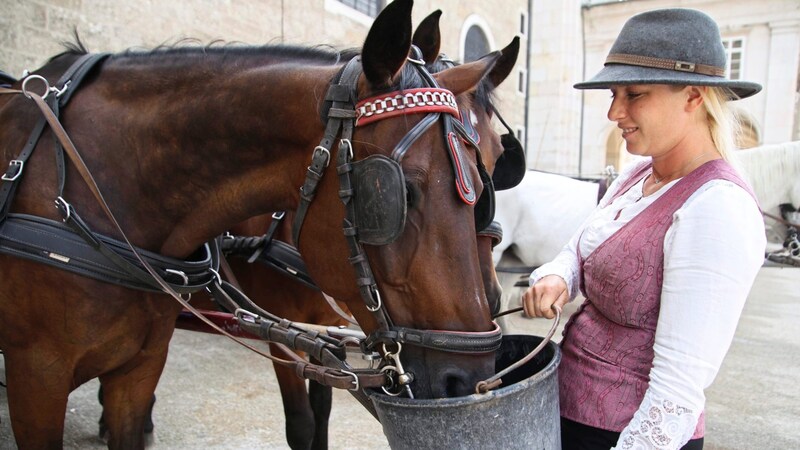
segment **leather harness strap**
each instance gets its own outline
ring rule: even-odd
[[[12,213],[0,222],[0,252],[46,264],[105,282],[134,289],[155,292],[162,292],[148,275],[143,267],[138,265],[134,255],[125,243],[106,236],[88,231],[79,233],[63,223],[40,217],[23,214]],[[215,276],[217,251],[212,242],[203,246],[197,256],[185,261],[167,257],[140,249],[139,252],[176,291],[182,294],[190,294],[204,288]],[[74,225],[76,217],[72,208],[69,221]]]
[[[273,356],[252,346],[221,328],[204,316],[168,284],[143,257],[134,245],[130,241],[108,206],[91,173],[53,111],[42,97],[34,93],[0,87],[0,94],[22,94],[34,101],[50,126],[56,138],[62,145],[70,159],[97,201],[106,216],[131,250],[133,255],[151,276],[153,281],[160,287],[161,291],[170,295],[187,310],[214,330],[246,348],[276,363],[286,366],[295,368],[296,372],[307,373],[321,383],[329,382],[331,386],[342,386],[344,378],[349,381],[348,389],[358,389],[362,383],[360,378],[361,374],[357,374],[342,370],[322,367],[310,369],[308,363],[288,360]],[[379,377],[383,386],[387,380],[384,374],[372,372],[366,375],[363,385],[371,385]],[[218,283],[212,283],[211,287],[217,287],[222,281],[218,279]],[[68,207],[64,211],[75,213],[72,209]]]
[[[31,79],[40,79],[45,83],[46,89],[42,97],[49,98],[48,105],[57,117],[59,109],[67,104],[73,93],[81,83],[86,75],[97,65],[107,58],[109,54],[103,53],[101,54],[85,54],[76,60],[61,77],[53,87],[49,86],[44,78],[37,76]],[[18,157],[10,162],[8,170],[2,178],[4,182],[0,188],[0,221],[8,213],[12,199],[24,170],[24,166],[37,144],[43,132],[47,122],[44,116],[38,120]],[[64,180],[64,170],[63,157],[58,140],[56,140],[56,164],[59,171],[59,195],[63,192]],[[21,92],[28,97],[29,93],[7,88],[0,88],[0,94],[17,94]]]

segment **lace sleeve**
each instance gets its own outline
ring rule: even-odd
[[[695,411],[679,405],[670,400],[658,398],[648,392],[638,410],[629,424],[622,432],[615,449],[619,450],[678,449],[690,440],[699,417],[699,411]]]

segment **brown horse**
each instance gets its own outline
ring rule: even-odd
[[[322,300],[319,290],[308,286],[287,272],[268,269],[266,265],[245,263],[248,255],[256,251],[255,247],[238,253],[246,258],[233,258],[229,260],[239,284],[255,303],[264,309],[292,321],[325,325],[345,325],[346,321]],[[328,420],[331,407],[331,388],[312,381],[307,384],[290,369],[280,364],[273,364],[283,401],[287,442],[292,449],[327,448]],[[470,93],[472,111],[462,111],[462,120],[470,120],[469,126],[474,127],[474,137],[478,142],[488,173],[493,173],[495,164],[504,152],[500,136],[492,126],[493,105],[491,99],[491,91],[503,82],[514,67],[519,49],[519,38],[515,39],[501,51],[502,55],[478,89]],[[492,261],[492,249],[501,240],[501,230],[496,225],[477,232],[477,245],[484,288],[491,310],[497,312],[502,292]],[[412,43],[420,49],[427,66],[432,73],[439,72],[453,66],[440,52],[441,39],[439,29],[441,11],[437,10],[422,20],[412,38]],[[274,219],[270,214],[249,219],[229,230],[235,236],[258,236],[270,227]],[[514,179],[524,172],[524,159],[517,155],[516,159],[501,166],[499,175]],[[283,242],[291,242],[291,218],[288,214],[280,221],[272,239]],[[184,312],[177,327],[208,330]],[[216,307],[207,296],[193,298],[192,305],[201,310],[212,310]],[[270,343],[270,353],[278,355],[282,354],[280,347]],[[107,434],[102,417],[100,423],[100,436]],[[145,431],[151,432],[153,424],[150,418]]]
[[[345,321],[330,308],[319,291],[308,286],[287,273],[270,269],[266,265],[246,263],[246,258],[229,258],[230,263],[239,284],[255,303],[264,309],[292,321],[328,325],[345,325]],[[327,448],[328,420],[331,407],[331,388],[310,381],[308,385],[292,371],[279,364],[273,364],[283,400],[287,441],[292,449]],[[516,37],[505,49],[492,70],[481,84],[480,92],[474,91],[470,94],[472,109],[462,111],[462,119],[472,121],[479,140],[480,151],[488,172],[493,174],[495,164],[503,153],[501,137],[492,126],[493,106],[490,97],[491,91],[503,82],[514,67],[519,49],[519,41]],[[477,244],[483,285],[490,307],[494,312],[498,308],[502,290],[493,266],[492,249],[500,240],[497,227],[478,231]],[[414,33],[412,42],[420,48],[431,72],[439,72],[451,66],[439,56],[440,40],[438,21],[442,12],[437,11],[424,19]],[[273,220],[271,214],[249,219],[232,229],[231,234],[239,236],[259,236],[270,227]],[[291,219],[287,214],[277,227],[273,239],[283,242],[291,242]],[[513,167],[503,166],[500,170],[514,173],[505,176],[518,179],[516,172],[524,172],[524,159],[517,158]],[[202,309],[214,308],[207,299],[192,300],[195,306]],[[270,351],[274,354],[281,354],[280,348],[270,343]]]
[[[172,49],[113,55],[87,73],[79,89],[58,92],[71,102],[61,110],[61,121],[82,155],[87,171],[66,144],[71,159],[63,171],[53,133],[46,130],[23,165],[20,154],[41,113],[31,101],[20,95],[7,96],[0,105],[0,136],[13,202],[3,224],[19,224],[35,216],[50,227],[87,225],[93,233],[121,238],[81,177],[90,171],[121,227],[137,247],[171,258],[188,259],[207,242],[247,218],[278,210],[307,210],[295,229],[310,274],[321,288],[348,306],[375,347],[392,340],[400,326],[409,331],[442,330],[432,342],[451,334],[454,341],[475,338],[484,351],[452,352],[447,347],[403,345],[402,360],[415,379],[409,387],[420,398],[470,394],[477,382],[493,373],[494,326],[480,280],[472,205],[482,190],[475,151],[456,152],[458,144],[443,132],[454,114],[447,91],[457,96],[472,90],[492,67],[499,54],[435,74],[440,90],[434,90],[406,59],[411,41],[411,0],[395,0],[378,16],[365,41],[359,61],[343,65],[337,54],[311,48],[273,47],[208,49]],[[80,263],[53,252],[18,258],[8,248],[1,258],[3,291],[0,295],[0,345],[5,355],[9,406],[15,438],[21,448],[59,448],[62,444],[64,410],[69,392],[92,377],[102,379],[110,448],[142,448],[144,423],[148,407],[165,362],[169,342],[181,305],[163,295],[99,281],[89,272],[78,274],[52,266]],[[382,157],[403,163],[398,185],[406,188],[405,225],[383,243],[379,234],[368,238],[363,215],[353,222],[348,189],[338,195],[353,162],[374,162]],[[371,99],[373,106],[396,91],[439,94],[442,104],[430,109],[416,100],[401,114],[382,115],[362,108],[358,125],[350,130],[349,100]],[[71,51],[55,58],[35,73],[54,84],[82,56]],[[327,123],[343,124],[340,132],[353,136],[338,147],[320,120],[320,111],[327,112]],[[336,157],[340,173],[324,174],[325,154]],[[323,176],[308,175],[308,154],[313,150],[312,166]],[[335,107],[322,107],[328,91]],[[337,78],[346,89],[328,89]],[[341,225],[346,217],[349,225],[343,239]],[[415,139],[402,139],[413,130]]]

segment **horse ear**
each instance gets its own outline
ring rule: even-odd
[[[374,88],[386,87],[391,84],[392,79],[405,63],[411,44],[411,11],[413,4],[413,0],[395,0],[388,4],[381,12],[375,20],[369,31],[363,46],[361,58],[364,75],[369,83]]]
[[[412,39],[412,43],[420,49],[423,55],[423,60],[429,65],[435,63],[440,51],[441,39],[439,24],[439,20],[442,13],[442,10],[436,10],[421,21],[413,35]]]
[[[519,51],[520,45],[520,41],[519,37],[514,37],[510,44],[500,51],[502,55],[498,60],[494,67],[489,74],[487,78],[492,83],[492,87],[495,87],[501,84],[509,75],[515,66]]]
[[[475,89],[485,76],[490,72],[501,55],[498,50],[487,55],[476,61],[447,69],[434,75],[440,85],[445,88],[450,90],[455,96]]]

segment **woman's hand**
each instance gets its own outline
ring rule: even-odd
[[[550,319],[554,318],[555,314],[552,308],[554,305],[561,308],[569,301],[569,294],[567,284],[560,276],[554,275],[549,275],[538,280],[536,284],[528,288],[522,295],[522,303],[526,316],[531,317],[542,317]]]

